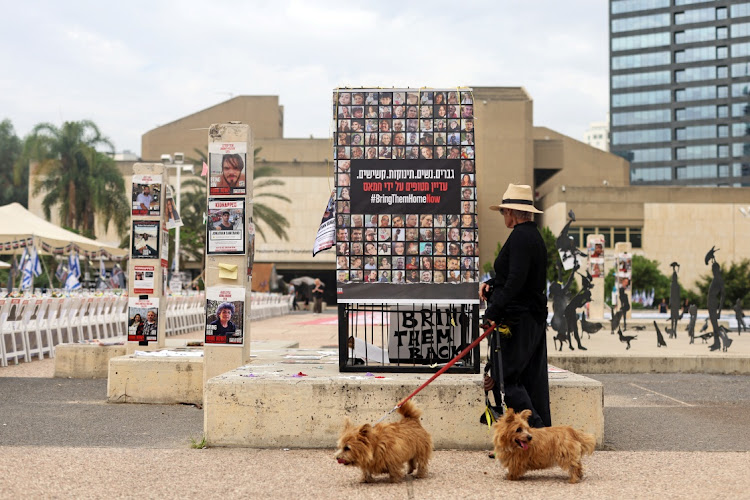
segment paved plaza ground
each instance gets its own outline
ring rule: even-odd
[[[43,360],[0,369],[0,498],[34,497],[47,498],[231,498],[496,498],[504,495],[521,498],[748,498],[750,451],[750,377],[741,375],[671,374],[599,374],[587,375],[603,382],[605,395],[605,449],[586,459],[586,478],[580,485],[569,485],[559,468],[536,472],[519,482],[504,481],[501,467],[480,451],[436,451],[428,479],[395,483],[360,484],[358,471],[336,464],[332,449],[312,450],[190,448],[191,440],[200,440],[203,426],[203,410],[187,405],[106,404],[106,380],[53,379],[54,360]],[[336,314],[331,308],[322,315],[301,312],[252,323],[251,340],[298,341],[301,349],[337,346]],[[667,356],[707,356],[706,344],[689,346],[683,332],[665,348],[657,348],[654,333],[639,332],[629,351],[606,330],[583,340],[589,355],[631,356],[655,352]],[[714,356],[750,356],[750,334],[732,335],[735,340],[728,354],[710,353]],[[199,331],[184,337],[200,338]],[[419,395],[429,398],[429,388]]]

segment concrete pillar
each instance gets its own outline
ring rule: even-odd
[[[605,258],[603,251],[604,247],[604,235],[597,234],[587,236],[586,246],[588,250],[588,259],[589,271],[593,278],[592,282],[593,286],[591,291],[592,299],[589,305],[589,309],[588,313],[591,319],[600,320],[604,317],[605,304],[604,300],[609,290],[604,290],[604,286],[605,268],[604,264]],[[602,246],[600,248],[596,247],[598,243]]]
[[[251,281],[253,250],[250,235],[255,233],[252,225],[253,157],[253,140],[249,125],[237,123],[212,124],[208,133],[209,173],[207,177],[207,244],[204,275],[208,304],[210,291],[219,287],[232,292],[232,299],[237,300],[237,293],[241,290],[244,297],[244,307],[242,313],[242,341],[241,345],[227,343],[215,344],[207,341],[214,332],[210,330],[209,320],[217,312],[214,307],[206,310],[207,322],[204,340],[204,384],[209,379],[245,364],[250,361],[250,329]],[[222,235],[211,235],[217,221],[212,221],[221,200],[243,204],[244,213],[241,231],[242,245],[235,239],[220,245]],[[245,188],[241,189],[238,184],[229,188],[220,186],[227,184],[222,178],[223,158],[227,154],[239,154],[243,159]],[[238,211],[234,215],[235,229],[239,229]]]
[[[126,344],[126,354],[131,354],[136,350],[156,350],[165,347],[166,327],[166,313],[165,286],[168,257],[168,235],[164,205],[168,180],[167,170],[162,163],[136,163],[133,168],[134,173],[131,185],[131,199],[133,203],[131,221],[130,258],[128,262],[128,295],[129,299],[128,312],[128,340]],[[150,311],[157,315],[157,331],[155,340],[144,334],[142,340],[129,340],[137,337],[135,329],[130,329],[130,322],[136,312],[141,315],[145,326]],[[143,210],[138,206],[137,199],[144,185],[148,185],[152,201],[148,210]]]
[[[630,304],[630,310],[626,313],[626,318],[630,319],[632,316],[633,305],[632,300],[632,244],[629,242],[619,242],[615,244],[615,281],[619,291],[623,279],[627,277],[629,285],[626,287],[626,291]],[[629,260],[629,265],[626,270],[622,265],[623,258],[624,256],[626,261]],[[618,310],[621,305],[618,304]]]

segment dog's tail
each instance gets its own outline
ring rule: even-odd
[[[398,410],[402,417],[406,419],[419,419],[422,413],[411,400],[407,400]]]
[[[582,450],[582,454],[586,454],[590,455],[594,453],[596,442],[595,437],[591,434],[576,430],[576,436],[581,444]]]

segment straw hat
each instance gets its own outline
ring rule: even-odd
[[[493,205],[488,208],[498,211],[503,208],[536,213],[544,213],[533,206],[533,193],[531,187],[527,185],[516,185],[511,183],[503,196],[501,203],[498,205]]]

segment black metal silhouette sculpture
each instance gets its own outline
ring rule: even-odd
[[[578,321],[578,318],[576,310],[582,307],[587,303],[591,301],[591,294],[590,290],[593,285],[591,285],[591,280],[588,280],[587,288],[584,286],[581,292],[580,292],[570,300],[568,304],[565,308],[564,314],[567,326],[567,335],[570,348],[572,349],[572,344],[571,333],[574,335],[579,350],[587,350],[581,343],[577,325]]]
[[[614,335],[617,328],[618,329],[619,328],[619,324],[622,316],[622,312],[618,310],[615,314],[614,308],[610,305],[611,315],[611,334]]]
[[[621,318],[625,331],[627,331],[627,324],[626,319],[627,313],[631,308],[629,300],[627,293],[627,287],[629,284],[629,279],[624,277],[621,282],[621,286],[619,290],[619,294],[620,308],[618,312],[622,313]]]
[[[657,338],[657,347],[665,346],[666,347],[667,345],[663,336],[656,322],[657,321],[653,321],[656,332]]]
[[[695,333],[695,329],[697,318],[697,307],[695,304],[691,304],[688,309],[689,315],[690,316],[689,323],[687,329],[690,340],[690,344],[694,344]]]
[[[623,335],[622,329],[618,328],[618,332],[619,340],[622,342],[627,344],[626,350],[629,350],[631,347],[630,342],[633,340],[637,339],[637,335],[629,336]]]
[[[591,334],[596,333],[603,328],[602,323],[597,322],[593,322],[587,321],[585,312],[581,312],[581,328],[583,332],[587,333],[589,339]]]
[[[557,268],[558,280],[551,284],[549,294],[553,302],[553,315],[551,321],[551,325],[556,334],[553,338],[556,348],[558,340],[560,343],[560,352],[562,349],[563,343],[567,341],[571,350],[574,350],[568,333],[567,322],[565,316],[565,311],[568,304],[569,294],[569,290],[573,280],[575,272],[578,268],[577,262],[565,285],[561,284],[560,280],[561,268],[558,260]]]
[[[711,264],[713,278],[709,286],[707,301],[707,306],[714,337],[714,343],[709,347],[712,352],[722,347],[723,341],[723,350],[725,353],[733,341],[728,337],[725,331],[719,327],[718,321],[721,314],[721,308],[724,297],[724,282],[720,267],[715,258],[715,252],[719,250],[714,247],[706,254],[704,261],[706,265]]]
[[[556,247],[560,253],[563,261],[564,261],[571,257],[576,258],[576,256],[586,256],[586,254],[577,248],[574,239],[567,233],[572,222],[576,220],[573,210],[569,210],[568,215],[569,219],[560,234],[556,240]]]
[[[748,328],[744,321],[744,316],[742,300],[741,298],[738,298],[733,309],[734,309],[736,315],[738,336],[740,335],[743,329],[747,332]]]
[[[677,262],[672,262],[671,265],[673,272],[671,278],[670,296],[669,300],[670,312],[670,329],[669,334],[670,338],[676,338],[677,326],[678,321],[681,319],[680,310],[680,288],[677,274],[680,266]]]
[[[646,329],[646,326],[644,325],[635,325],[630,328],[633,330],[638,331],[642,331]]]

